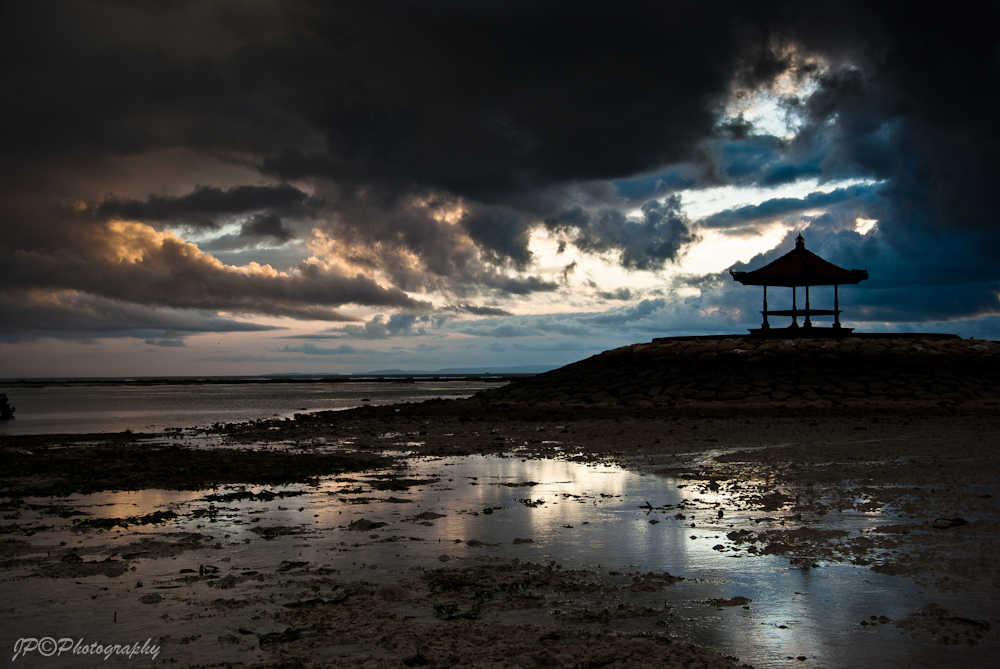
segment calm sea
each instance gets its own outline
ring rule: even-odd
[[[219,422],[228,423],[276,417],[290,417],[296,413],[326,410],[339,410],[361,406],[416,402],[434,398],[461,398],[509,382],[508,380],[449,380],[314,382],[251,383],[233,382],[145,384],[123,383],[61,383],[49,385],[0,385],[0,391],[7,394],[11,405],[16,408],[16,420],[0,421],[0,435],[118,432],[157,432],[170,428],[203,427]]]

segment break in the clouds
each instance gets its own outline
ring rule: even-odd
[[[0,113],[0,293],[6,338],[136,336],[159,348],[190,348],[191,338],[154,335],[155,330],[303,327],[310,336],[339,321],[337,336],[376,341],[403,337],[486,338],[533,328],[551,337],[598,337],[600,311],[614,317],[658,295],[661,333],[754,326],[757,296],[719,279],[728,266],[754,267],[783,253],[799,231],[812,249],[839,265],[868,269],[873,279],[849,294],[854,316],[874,328],[930,322],[991,323],[1000,305],[997,180],[1000,130],[993,117],[1000,97],[999,21],[996,3],[969,3],[952,12],[920,12],[892,3],[832,2],[620,3],[384,1],[365,3],[254,0],[205,3],[7,2],[0,9],[2,72],[8,96]],[[214,357],[260,362],[259,352]]]

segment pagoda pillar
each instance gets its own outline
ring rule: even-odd
[[[834,284],[835,291],[834,316],[834,323],[833,327],[836,329],[841,329],[841,324],[839,320],[839,312],[840,314],[839,306],[838,285]]]
[[[805,307],[805,318],[804,327],[811,328],[812,326],[810,315],[810,308],[809,287],[808,283],[805,287],[806,302]]]
[[[762,310],[763,318],[762,329],[767,330],[770,328],[768,320],[767,288],[765,284],[763,287],[763,312]]]

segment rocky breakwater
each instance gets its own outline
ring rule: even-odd
[[[698,403],[730,403],[819,402],[829,404],[902,401],[961,402],[971,400],[988,401],[1000,399],[1000,344],[991,341],[914,335],[895,338],[875,338],[758,340],[745,337],[656,341],[610,350],[577,363],[477,395],[476,401],[491,403],[664,406]]]

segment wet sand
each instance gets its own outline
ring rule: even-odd
[[[630,571],[536,559],[545,537],[456,536],[438,554],[428,537],[441,538],[455,513],[485,514],[488,509],[448,510],[445,520],[412,504],[459,484],[415,474],[436,463],[493,453],[526,461],[614,465],[668,482],[684,499],[629,500],[638,522],[696,536],[724,559],[836,581],[837,574],[870,574],[871,582],[906,592],[906,610],[892,611],[876,596],[859,604],[865,613],[849,620],[811,622],[823,633],[892,649],[879,663],[894,666],[976,665],[999,650],[1000,601],[999,417],[991,384],[968,378],[982,389],[964,393],[945,383],[934,397],[920,399],[916,392],[880,394],[877,387],[847,398],[794,384],[780,400],[762,394],[729,399],[672,396],[668,407],[599,389],[582,401],[541,402],[522,386],[464,401],[441,401],[305,415],[292,420],[236,425],[205,434],[186,433],[152,454],[140,434],[66,444],[66,438],[7,438],[0,446],[11,467],[3,472],[2,578],[7,593],[32,593],[57,584],[75,585],[69,600],[93,597],[146,622],[127,629],[148,631],[181,666],[557,667],[584,666],[849,666],[864,658],[842,660],[794,639],[795,623],[773,624],[763,603],[741,598],[697,572]],[[759,617],[768,637],[790,634],[788,655],[770,649],[736,660],[691,627],[691,619],[733,626],[734,616]],[[149,503],[78,517],[83,497],[101,490],[174,490],[171,504]],[[323,493],[356,511],[349,524],[343,517],[294,522],[298,496]],[[360,556],[387,555],[395,547],[406,559],[389,569],[358,563]],[[35,621],[30,601],[3,614],[22,631]],[[533,481],[511,481],[523,506],[532,504]],[[119,469],[100,478],[79,473],[106,470],[112,463]],[[580,503],[604,502],[595,488]],[[371,514],[374,509],[405,509],[395,516]],[[258,565],[271,546],[275,558]],[[197,457],[217,456],[211,467]]]

